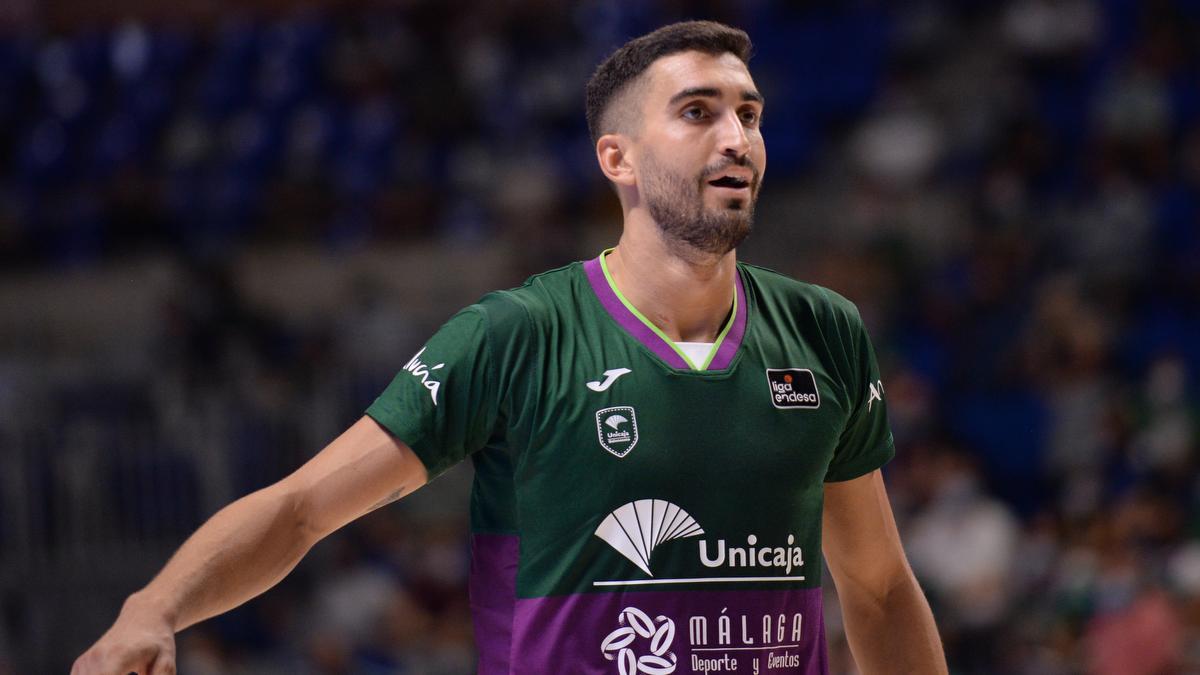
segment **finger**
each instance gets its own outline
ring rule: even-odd
[[[93,647],[86,652],[79,656],[73,664],[71,671],[71,675],[92,675],[99,674],[106,675],[111,672],[114,672],[114,664],[111,663],[111,658],[106,656],[95,647]],[[121,675],[124,675],[125,671],[121,671]]]
[[[150,675],[175,675],[176,669],[174,653],[163,649],[158,655],[146,672]]]
[[[146,675],[150,672],[149,667],[153,661],[156,651],[152,648],[144,648],[135,652],[122,654],[115,654],[111,651],[99,660],[99,665],[93,671],[102,675],[128,675],[132,673],[136,675]]]

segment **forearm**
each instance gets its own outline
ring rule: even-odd
[[[259,594],[283,578],[319,539],[361,515],[383,506],[422,486],[427,480],[426,468],[412,450],[365,416],[295,472],[271,486],[236,501],[218,512],[186,541],[152,582],[129,598],[116,621],[102,637],[76,660],[72,672],[76,675],[119,675],[133,671],[144,673],[175,672],[175,632],[230,609]]]
[[[237,606],[268,589],[289,573],[318,538],[307,527],[299,500],[279,483],[234,501],[214,515],[185,542],[156,577],[143,589],[130,597],[127,604],[134,604],[158,613],[177,631]]]
[[[864,675],[924,675],[944,674],[948,672],[943,650],[931,610],[914,577],[908,570],[883,595],[874,595],[849,585],[845,589],[838,587],[849,644],[859,668]]]

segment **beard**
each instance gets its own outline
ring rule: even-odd
[[[649,153],[643,156],[644,180],[643,194],[650,214],[669,244],[678,249],[682,246],[697,253],[723,255],[735,249],[751,232],[753,225],[753,214],[759,183],[759,171],[746,160],[739,162],[731,158],[707,167],[695,179],[689,179],[666,168]],[[753,172],[748,198],[727,198],[718,209],[710,209],[705,206],[702,192],[707,185],[706,178],[734,164],[749,165]]]

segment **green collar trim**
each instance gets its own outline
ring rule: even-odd
[[[701,371],[706,370],[714,358],[734,323],[738,310],[738,294],[735,286],[733,297],[733,306],[728,319],[710,349],[707,357],[700,366],[696,365],[683,350],[678,347],[675,342],[663,333],[661,329],[645,317],[622,293],[613,280],[607,265],[606,258],[614,249],[608,248],[603,251],[599,257],[601,268],[605,278],[611,289],[624,306],[639,320],[659,337],[693,369]]]

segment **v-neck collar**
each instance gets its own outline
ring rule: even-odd
[[[744,337],[748,313],[745,292],[740,272],[735,273],[735,292],[733,312],[718,336],[705,363],[698,365],[693,363],[663,332],[636,309],[623,295],[613,282],[604,257],[614,249],[606,249],[597,258],[584,262],[583,267],[590,284],[602,306],[622,328],[672,368],[683,370],[710,371],[724,370],[729,367]]]

